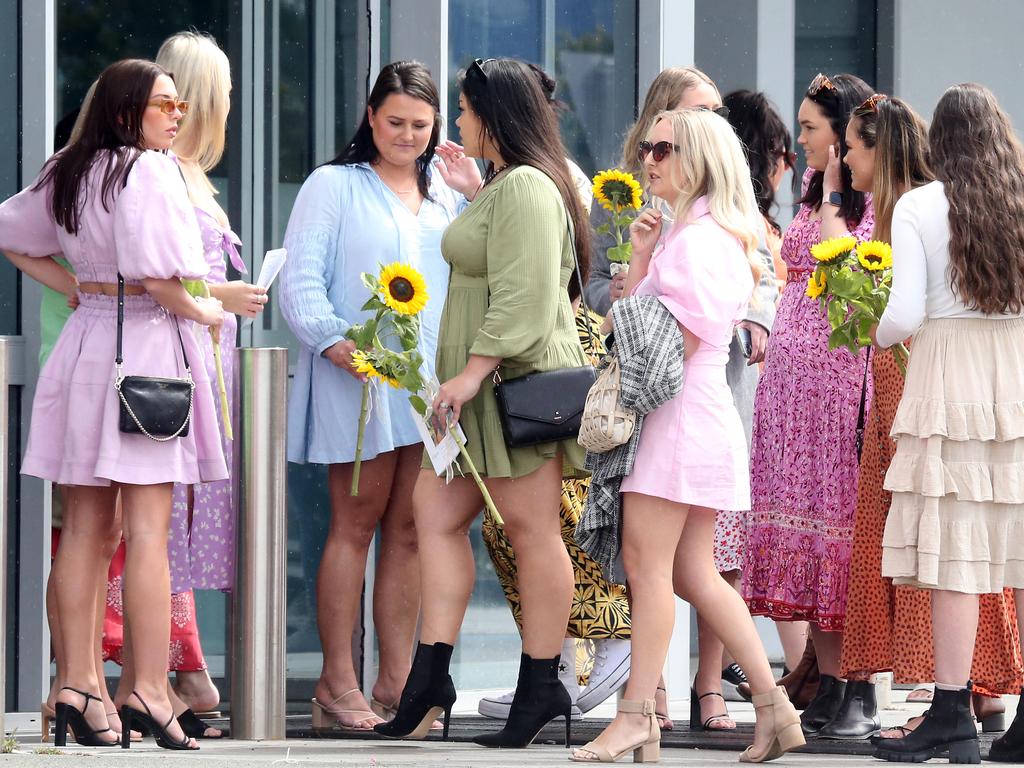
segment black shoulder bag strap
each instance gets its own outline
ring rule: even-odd
[[[866,397],[869,371],[872,354],[872,350],[868,348],[866,356],[864,374],[860,396],[859,408],[856,432],[856,449],[858,460],[860,460],[862,453],[864,438],[864,434],[866,423]]]
[[[119,380],[123,378],[122,370],[123,358],[123,331],[124,309],[124,288],[125,284],[123,276],[118,272],[117,322],[116,343],[116,378]],[[186,376],[191,379],[191,372],[180,329],[180,323],[176,314],[168,312],[173,318],[179,341]]]

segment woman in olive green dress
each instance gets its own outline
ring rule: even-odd
[[[516,449],[506,447],[491,381],[495,368],[504,380],[535,372],[581,366],[587,362],[576,332],[571,301],[579,292],[573,253],[574,247],[585,277],[589,262],[588,224],[567,167],[555,117],[536,78],[524,63],[509,58],[475,62],[462,77],[458,124],[466,154],[487,161],[488,173],[483,188],[444,234],[441,251],[451,266],[451,278],[439,335],[436,369],[441,386],[432,406],[436,414],[458,422],[466,433],[468,451],[501,515],[516,554],[523,623],[523,652],[516,694],[504,730],[475,739],[484,746],[523,747],[554,717],[565,717],[568,731],[570,699],[558,678],[559,655],[568,620],[573,589],[572,568],[560,534],[558,506],[564,462],[582,468],[583,452],[574,440]],[[375,729],[386,736],[422,738],[433,718],[444,712],[445,726],[456,694],[447,668],[473,587],[474,565],[468,530],[484,504],[474,480],[461,476],[448,483],[424,467],[415,485],[414,512],[421,554],[422,612],[421,640],[395,719]]]

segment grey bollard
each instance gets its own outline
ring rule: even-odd
[[[6,555],[7,548],[6,537],[8,522],[8,496],[7,475],[8,465],[9,407],[9,341],[0,335],[0,626],[5,628],[0,635],[0,735],[4,735],[4,720],[6,681],[6,599],[7,593],[6,576],[7,572]]]
[[[231,737],[240,740],[280,740],[285,738],[286,670],[285,620],[286,608],[286,401],[288,353],[286,348],[243,348],[239,350],[239,428],[236,436],[236,450],[239,454],[239,518],[237,527],[235,588],[232,598],[231,655],[230,667]]]

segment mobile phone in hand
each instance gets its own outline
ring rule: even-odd
[[[741,327],[737,327],[735,333],[742,353],[745,358],[749,359],[752,353],[752,341],[750,332],[748,329]]]

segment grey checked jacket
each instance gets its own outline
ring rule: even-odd
[[[652,296],[635,296],[620,299],[611,308],[615,341],[614,348],[620,367],[620,404],[637,414],[634,431],[628,442],[605,453],[586,453],[586,467],[592,474],[584,510],[575,533],[576,541],[602,568],[606,579],[614,584],[624,582],[624,576],[618,564],[622,518],[620,488],[622,479],[632,472],[644,416],[677,395],[682,390],[684,343],[676,319],[660,300]]]

